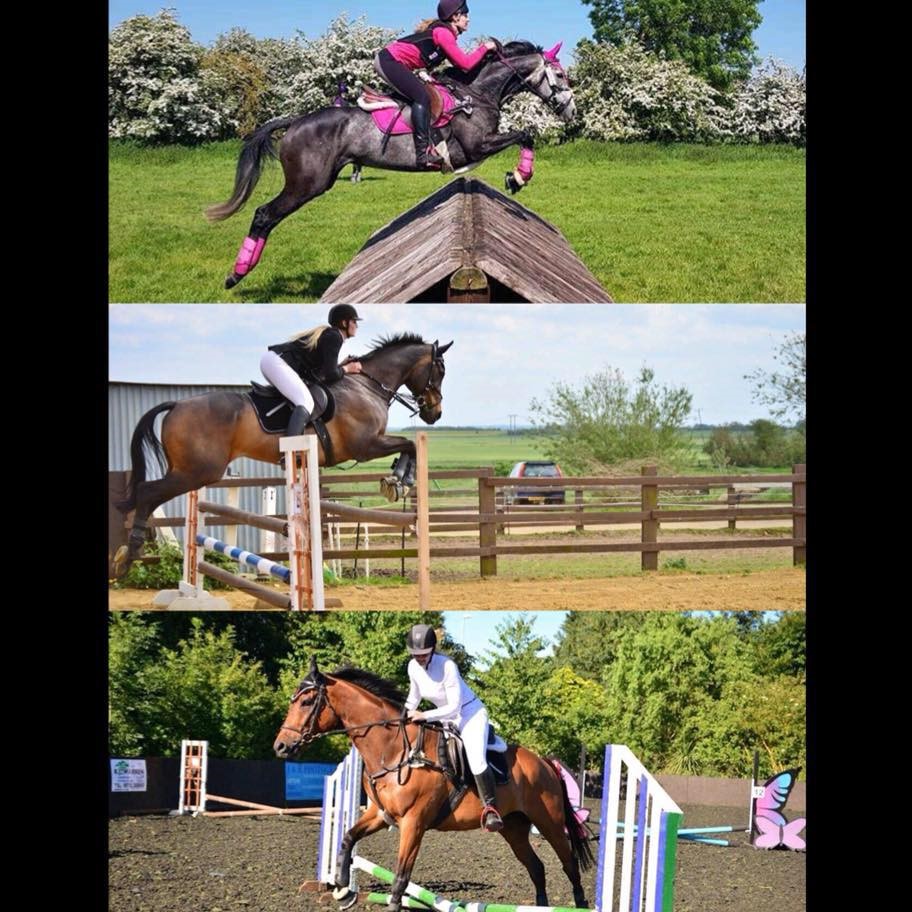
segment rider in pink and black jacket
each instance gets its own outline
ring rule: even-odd
[[[496,43],[489,38],[469,54],[464,53],[457,44],[458,36],[468,29],[469,12],[466,0],[440,0],[437,7],[437,18],[419,23],[414,34],[398,39],[379,51],[374,60],[375,69],[383,79],[411,101],[412,122],[416,152],[416,163],[419,169],[437,169],[443,162],[430,141],[430,116],[427,91],[423,82],[413,72],[422,68],[430,70],[447,60],[464,71],[469,71],[480,63],[488,51],[496,49]]]

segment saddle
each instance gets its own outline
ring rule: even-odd
[[[437,763],[457,787],[462,786],[475,787],[475,781],[471,773],[463,741],[457,730],[448,723],[441,726],[442,737],[438,741],[438,752]],[[508,746],[489,726],[486,759],[493,773],[496,785],[505,785],[509,780],[509,773],[506,762],[506,753]],[[423,756],[422,746],[424,726],[413,752]]]
[[[261,429],[268,434],[281,434],[287,429],[289,418],[294,407],[275,386],[251,382],[251,388],[246,395],[252,405]],[[314,407],[311,417],[312,424],[329,462],[332,452],[332,444],[325,425],[333,418],[335,410],[335,400],[329,389],[318,383],[308,381],[307,386],[314,400]]]
[[[358,106],[364,110],[370,112],[376,125],[381,132],[393,135],[407,134],[412,132],[410,113],[410,100],[398,93],[384,94],[370,86],[364,86],[357,100]],[[472,111],[471,96],[458,101],[448,88],[438,83],[426,83],[430,110],[430,120],[432,128],[439,129],[447,125],[455,114],[461,110],[468,114]]]

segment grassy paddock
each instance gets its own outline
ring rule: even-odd
[[[468,469],[485,466],[504,467],[523,460],[546,458],[548,439],[545,435],[527,432],[511,435],[506,429],[430,428],[428,432],[429,450],[429,470],[434,471]],[[714,467],[702,449],[705,431],[685,431],[684,436],[690,445],[676,474],[733,475],[789,473],[792,466],[727,468],[723,470]],[[327,474],[342,477],[348,472],[383,472],[390,467],[391,458],[384,458],[346,467],[325,470]],[[376,482],[346,485],[346,490],[364,491],[363,506],[378,506],[384,503],[378,492]],[[477,483],[474,479],[431,481],[434,490],[474,488]],[[790,499],[790,491],[783,489],[767,492],[759,501],[773,503]],[[693,503],[716,503],[722,490],[715,487],[710,495],[690,498]],[[472,500],[467,495],[452,499],[434,499],[434,506],[452,506]],[[392,430],[390,431],[413,439],[414,429]],[[649,463],[650,459],[643,459],[643,464]]]
[[[805,300],[805,153],[790,147],[609,144],[582,141],[536,151],[536,178],[516,199],[557,226],[614,299],[623,302],[796,302]],[[110,218],[110,300],[118,302],[316,301],[374,231],[445,183],[443,177],[366,169],[360,186],[348,182],[349,168],[333,189],[281,223],[270,239],[259,268],[230,293],[221,286],[257,206],[272,198],[282,186],[281,168],[268,166],[249,203],[237,214],[223,223],[208,224],[202,209],[230,196],[240,143],[226,142],[195,148],[169,147],[146,149],[112,142],[110,149],[109,194]],[[510,149],[484,163],[473,173],[500,190],[505,172],[515,166],[517,149]]]

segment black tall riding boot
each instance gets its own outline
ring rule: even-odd
[[[311,420],[311,414],[305,406],[299,405],[292,410],[284,436],[289,437],[301,436]],[[285,456],[283,452],[280,458],[280,465],[285,469]]]
[[[430,143],[430,120],[429,110],[426,104],[413,101],[412,108],[412,122],[416,155],[416,163],[419,169],[439,169],[444,160],[434,151],[429,151]]]
[[[285,436],[292,437],[302,435],[311,418],[311,414],[305,406],[297,405],[293,410],[290,416]]]
[[[479,795],[484,807],[482,815],[482,828],[489,832],[495,832],[503,829],[503,821],[496,807],[495,786],[494,777],[489,765],[483,772],[474,776]]]

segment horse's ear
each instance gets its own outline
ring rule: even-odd
[[[321,676],[317,666],[317,661],[315,655],[312,655],[308,674],[308,678],[316,684],[321,678]]]
[[[453,342],[452,340],[451,342],[439,347],[437,351],[438,355],[442,355],[452,346]]]
[[[558,54],[562,46],[562,42],[558,42],[552,49],[542,52],[545,59],[553,62],[557,62]]]

